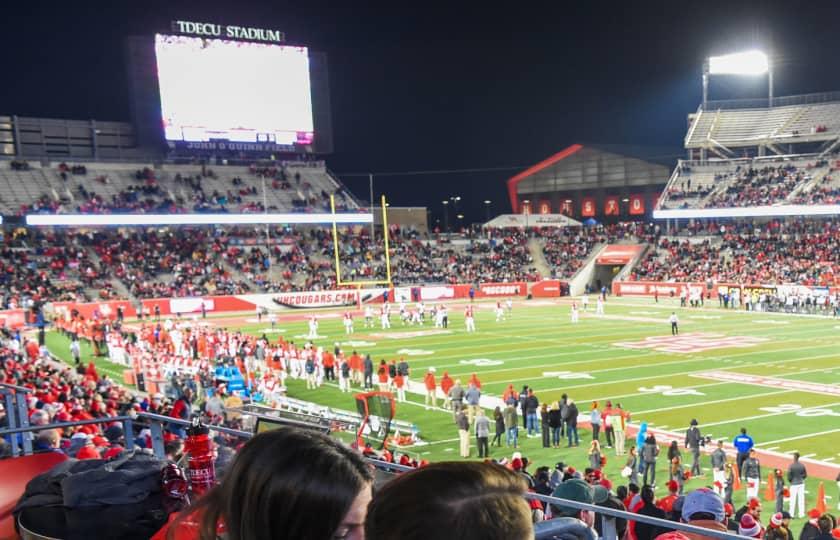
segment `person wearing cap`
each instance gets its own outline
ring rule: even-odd
[[[627,521],[623,518],[617,518],[600,513],[596,513],[594,517],[594,526],[600,538],[624,538],[625,532],[627,528]],[[611,492],[609,480],[603,479],[600,483],[593,486],[593,502],[596,506],[623,511],[627,511],[620,499]]]
[[[755,520],[750,514],[744,514],[740,521],[738,534],[742,536],[759,539],[763,537],[764,531],[760,523]]]
[[[684,497],[681,513],[681,521],[691,525],[721,532],[727,532],[727,517],[724,503],[721,497],[708,488],[700,488],[691,492]],[[683,534],[691,540],[707,540],[708,537],[692,532],[683,532]]]
[[[109,444],[108,448],[103,453],[103,459],[110,459],[118,456],[125,450],[124,443],[125,442],[123,428],[116,424],[110,426],[105,430],[104,435]]]
[[[668,495],[656,501],[656,505],[666,513],[669,514],[673,511],[674,502],[679,498],[679,486],[676,480],[671,480],[667,483]]]
[[[793,452],[793,462],[789,465],[787,473],[787,478],[790,485],[790,508],[789,513],[793,516],[799,518],[804,518],[806,510],[804,501],[805,481],[808,475],[805,467],[800,460],[800,454],[797,452]]]
[[[785,526],[783,512],[777,512],[771,516],[769,525],[766,531],[764,538],[766,540],[792,540],[791,533],[787,527]]]
[[[808,511],[808,521],[805,522],[799,536],[799,540],[813,540],[820,535],[820,531],[818,521],[822,513],[818,509],[814,508]]]
[[[594,500],[592,486],[580,479],[574,478],[565,481],[559,484],[552,495],[553,497],[587,504],[593,504]],[[585,510],[581,510],[554,502],[549,503],[553,517],[569,517],[579,519],[591,527],[594,525],[594,515],[591,511]]]
[[[690,470],[692,476],[697,476],[701,475],[700,461],[700,446],[703,445],[703,438],[699,429],[697,419],[691,419],[690,426],[686,433],[685,440],[685,448],[690,450],[692,457],[692,462]]]
[[[751,515],[755,521],[760,522],[760,517],[762,510],[761,501],[757,498],[752,498],[735,513],[735,522],[740,523],[743,516],[747,514]]]
[[[782,470],[777,468],[778,469],[774,469],[774,480],[775,512],[778,513],[782,512],[783,506],[783,500],[785,497],[785,479]]]

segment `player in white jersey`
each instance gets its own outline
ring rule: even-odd
[[[403,325],[404,326],[410,322],[410,315],[406,307],[406,303],[401,301],[399,305],[399,313],[400,319]]]
[[[422,301],[418,301],[416,305],[416,309],[419,315],[420,320],[422,325],[425,320],[425,307]]]
[[[387,308],[387,304],[381,309],[380,320],[382,329],[390,329],[391,327],[389,313]]]
[[[411,323],[412,325],[416,324],[420,325],[424,324],[421,318],[420,313],[418,310],[412,310],[411,313]]]
[[[513,302],[511,298],[507,298],[506,301],[506,309],[509,317],[512,313]]]
[[[365,322],[365,328],[373,327],[374,323],[373,318],[373,310],[371,306],[367,305],[364,312]]]
[[[579,319],[579,310],[577,304],[573,302],[571,308],[571,322],[574,324],[578,323]]]
[[[581,296],[581,306],[583,311],[587,311],[589,303],[589,299],[588,294],[585,294]]]
[[[352,315],[349,311],[344,314],[343,322],[345,329],[345,333],[348,335],[354,332]]]
[[[600,316],[604,315],[604,301],[602,296],[598,295],[596,302],[596,315]]]
[[[471,305],[465,309],[465,322],[466,330],[468,333],[477,331],[476,330],[474,318],[473,306]]]
[[[443,328],[443,320],[444,312],[442,308],[438,306],[435,310],[434,320],[436,329],[437,328]]]
[[[277,317],[276,313],[272,312],[270,312],[268,316],[269,321],[271,326],[271,329],[274,330],[276,326],[277,321]]]
[[[309,332],[306,339],[316,339],[318,336],[317,329],[318,331],[318,322],[316,317],[312,316],[309,321]]]
[[[505,317],[504,314],[504,310],[500,301],[497,301],[495,310],[496,318],[496,322],[503,321]]]

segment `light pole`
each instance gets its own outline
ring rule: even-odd
[[[449,200],[442,200],[443,208],[444,228],[444,232],[449,232],[448,221],[448,208]]]
[[[488,222],[490,221],[490,207],[493,201],[489,200],[484,200],[485,210],[485,221]]]

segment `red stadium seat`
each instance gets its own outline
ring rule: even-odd
[[[49,452],[14,458],[0,460],[0,476],[3,480],[0,484],[0,540],[10,540],[19,538],[16,532],[12,512],[30,480],[36,476],[50,469],[57,464],[67,460],[67,456],[59,452]]]

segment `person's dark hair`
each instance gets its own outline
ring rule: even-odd
[[[223,482],[210,491],[195,505],[187,509],[169,529],[168,539],[172,539],[180,521],[195,513],[193,520],[199,522],[199,540],[217,540],[217,524],[224,523],[228,540],[269,540],[277,537],[327,539],[333,536],[356,498],[373,480],[372,470],[360,455],[328,436],[309,430],[283,427],[256,435],[246,443],[236,456]]]
[[[640,486],[639,486],[631,481],[628,485],[628,489],[630,493],[637,494],[640,492]]]
[[[430,538],[457,538],[461,540],[524,540],[533,538],[533,526],[529,507],[523,496],[526,490],[526,483],[522,476],[496,464],[473,462],[439,462],[408,472],[391,481],[376,493],[369,507],[365,523],[366,540],[426,540]],[[405,511],[419,508],[423,511]]]
[[[743,426],[740,430],[741,435],[742,434],[746,434],[747,431],[745,427],[744,429]]]
[[[653,488],[649,485],[644,485],[641,490],[641,497],[642,501],[646,504],[652,504],[655,496]]]
[[[821,533],[827,534],[831,534],[831,532],[836,526],[836,519],[832,514],[826,513],[821,516],[817,521],[817,525]]]
[[[691,516],[690,521],[697,521],[701,520],[714,521],[718,521],[718,518],[713,513],[705,512],[694,512]]]
[[[616,490],[616,497],[622,501],[627,498],[628,494],[628,487],[624,485],[619,485]]]

